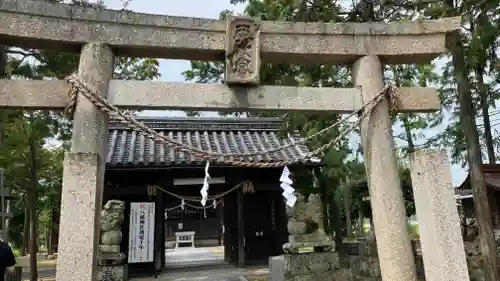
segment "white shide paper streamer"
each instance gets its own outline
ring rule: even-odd
[[[208,195],[209,184],[208,183],[208,179],[210,179],[210,176],[208,172],[209,166],[209,161],[206,162],[205,171],[205,176],[202,188],[201,188],[200,192],[202,196],[202,198],[201,202],[202,206],[205,206],[207,201]]]
[[[292,207],[294,206],[297,200],[297,198],[294,194],[294,189],[292,186],[293,182],[290,178],[290,173],[289,169],[285,166],[279,181],[281,182],[280,186],[283,190],[283,191],[282,195],[285,197],[287,206]]]

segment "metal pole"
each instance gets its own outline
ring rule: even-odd
[[[12,217],[8,214],[11,214],[11,203],[9,198],[5,198],[6,210],[6,215],[5,213],[6,219],[6,223],[5,227],[6,235],[6,242],[9,242],[9,230]]]
[[[3,168],[0,168],[0,187],[1,213],[2,237],[4,242],[8,242],[8,234],[6,230],[6,217],[5,198],[5,193],[4,178],[4,172]]]

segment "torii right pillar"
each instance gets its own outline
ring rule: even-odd
[[[389,100],[383,98],[381,102],[374,106],[370,113],[361,123],[361,136],[372,209],[373,221],[381,273],[383,281],[416,281],[415,257],[407,230],[407,218],[392,134],[392,126]],[[384,87],[383,71],[381,62],[388,64],[428,63],[446,51],[446,39],[448,33],[458,30],[460,26],[460,18],[451,18],[427,24],[421,21],[388,24],[385,30],[381,24],[366,24],[366,35],[355,37],[355,41],[362,42],[364,51],[353,64],[353,84],[361,90],[361,99],[364,104],[374,98]],[[403,94],[405,99],[411,100],[415,104],[420,104],[421,108],[416,108],[411,112],[428,112],[426,105],[426,97],[415,95],[417,87]],[[406,111],[404,103],[400,92],[397,99],[397,109]],[[424,261],[426,256],[424,251]]]
[[[411,242],[407,230],[407,220],[394,145],[392,137],[392,124],[389,113],[389,100],[383,99],[361,123],[361,137],[372,210],[373,221],[381,272],[383,281],[417,281],[414,257]],[[363,103],[368,102],[384,88],[384,83],[381,63],[377,56],[364,56],[357,60],[353,67],[353,84],[361,89]]]

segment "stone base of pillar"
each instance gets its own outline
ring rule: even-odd
[[[123,264],[125,265],[103,266],[98,265],[97,280],[98,281],[126,281],[128,280],[127,273],[127,265]]]
[[[98,258],[97,281],[128,281],[128,269],[127,264],[125,264],[125,253],[100,253]]]
[[[99,245],[99,250],[100,252],[109,253],[120,253],[120,245]]]
[[[319,280],[326,281],[345,281],[352,280],[352,275],[350,269],[341,269],[338,254],[334,252],[313,252],[315,253],[292,254],[287,254],[270,258],[269,262],[270,272],[269,281],[315,281]]]

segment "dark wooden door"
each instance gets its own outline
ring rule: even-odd
[[[224,197],[223,214],[223,228],[224,260],[232,264],[238,264],[238,239],[237,216],[237,201],[236,192],[232,192]]]
[[[277,232],[274,215],[273,191],[258,191],[253,194],[244,194],[244,214],[245,248],[245,262],[247,265],[262,264],[267,264],[270,256],[276,255],[276,242]]]
[[[272,217],[273,219],[272,224],[274,236],[273,235],[274,240],[271,251],[272,256],[280,255],[284,253],[282,247],[288,240],[288,236],[287,223],[288,221],[286,213],[285,200],[283,196],[281,191],[271,193],[272,203],[272,210],[273,212]]]

